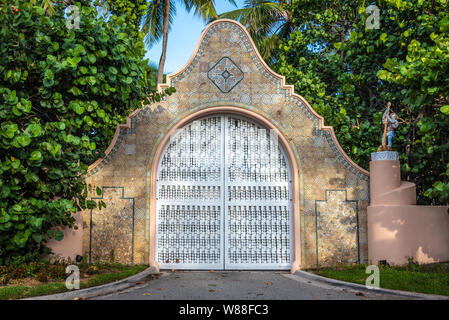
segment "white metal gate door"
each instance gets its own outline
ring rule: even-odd
[[[161,268],[180,269],[222,269],[224,260],[222,248],[224,233],[223,218],[224,214],[223,209],[223,120],[221,116],[214,116],[195,121],[178,130],[171,138],[161,158],[158,169],[157,194],[157,244],[157,260]]]
[[[226,141],[225,188],[226,192],[225,203],[226,212],[225,217],[225,269],[289,269],[291,265],[290,204],[290,188],[289,171],[285,156],[280,147],[277,135],[256,124],[241,118],[230,116],[226,118]]]
[[[288,163],[276,136],[255,123],[237,116],[217,115],[194,121],[176,132],[171,138],[160,160],[157,176],[156,254],[158,263],[162,269],[289,269],[291,265],[291,213],[290,176]]]

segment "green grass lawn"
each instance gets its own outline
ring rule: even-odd
[[[427,265],[419,265],[411,263],[406,266],[400,267],[380,267],[380,288],[417,292],[430,294],[445,295],[449,296],[449,263],[442,263]],[[361,284],[365,285],[365,281],[369,275],[365,273],[367,265],[354,265],[348,266],[307,270],[318,275],[339,280]]]
[[[39,296],[65,292],[69,291],[65,285],[65,281],[61,282],[50,282],[45,284],[41,284],[33,286],[17,285],[0,287],[0,300],[18,299]],[[144,265],[137,265],[133,266],[121,266],[115,272],[97,274],[85,280],[81,279],[80,282],[80,289],[96,286],[116,281],[133,275],[145,270],[148,266]]]

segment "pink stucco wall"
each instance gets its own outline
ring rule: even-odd
[[[77,254],[78,255],[82,255],[82,244],[83,226],[83,222],[82,218],[81,213],[75,215],[76,220],[75,224],[78,226],[78,230],[66,228],[61,229],[64,234],[64,238],[60,241],[52,240],[48,242],[47,246],[53,250],[54,256],[51,258],[61,258],[66,259],[69,257],[73,262]]]
[[[449,207],[385,205],[368,207],[368,254],[370,263],[376,264],[380,260],[386,260],[391,264],[395,264],[399,265],[407,263],[407,257],[413,257],[415,261],[423,264],[436,262],[449,261],[449,215],[447,211]]]
[[[368,258],[370,263],[376,264],[381,260],[386,260],[390,264],[401,265],[407,263],[407,258],[412,256],[415,261],[423,264],[437,262],[449,261],[449,216],[448,212],[449,206],[416,206],[416,187],[413,183],[400,181],[400,163],[396,160],[379,160],[370,162],[370,194],[371,202],[368,208]]]
[[[378,161],[370,161],[370,205],[416,205],[416,187],[414,183],[403,181],[401,181],[400,162],[396,160],[380,160]]]

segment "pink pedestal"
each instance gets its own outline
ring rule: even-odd
[[[376,264],[381,260],[387,260],[388,263],[397,265],[406,264],[409,256],[419,263],[427,263],[449,261],[449,215],[447,211],[449,206],[416,206],[416,187],[414,183],[400,181],[400,164],[398,160],[378,160],[370,162],[370,190],[371,202],[368,208],[368,254],[370,263]]]

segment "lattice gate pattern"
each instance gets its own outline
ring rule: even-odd
[[[290,236],[290,213],[289,174],[285,156],[279,147],[277,136],[273,136],[271,132],[247,120],[235,117],[227,117],[226,134],[226,179],[225,183],[227,187],[226,206],[226,250],[225,269],[267,269],[272,268],[276,269],[289,268],[291,256]]]
[[[157,260],[161,268],[190,269],[289,269],[292,261],[291,230],[291,184],[289,170],[285,155],[271,132],[245,119],[232,116],[220,115],[205,118],[192,122],[176,132],[171,139],[162,156],[158,170],[157,197]]]

